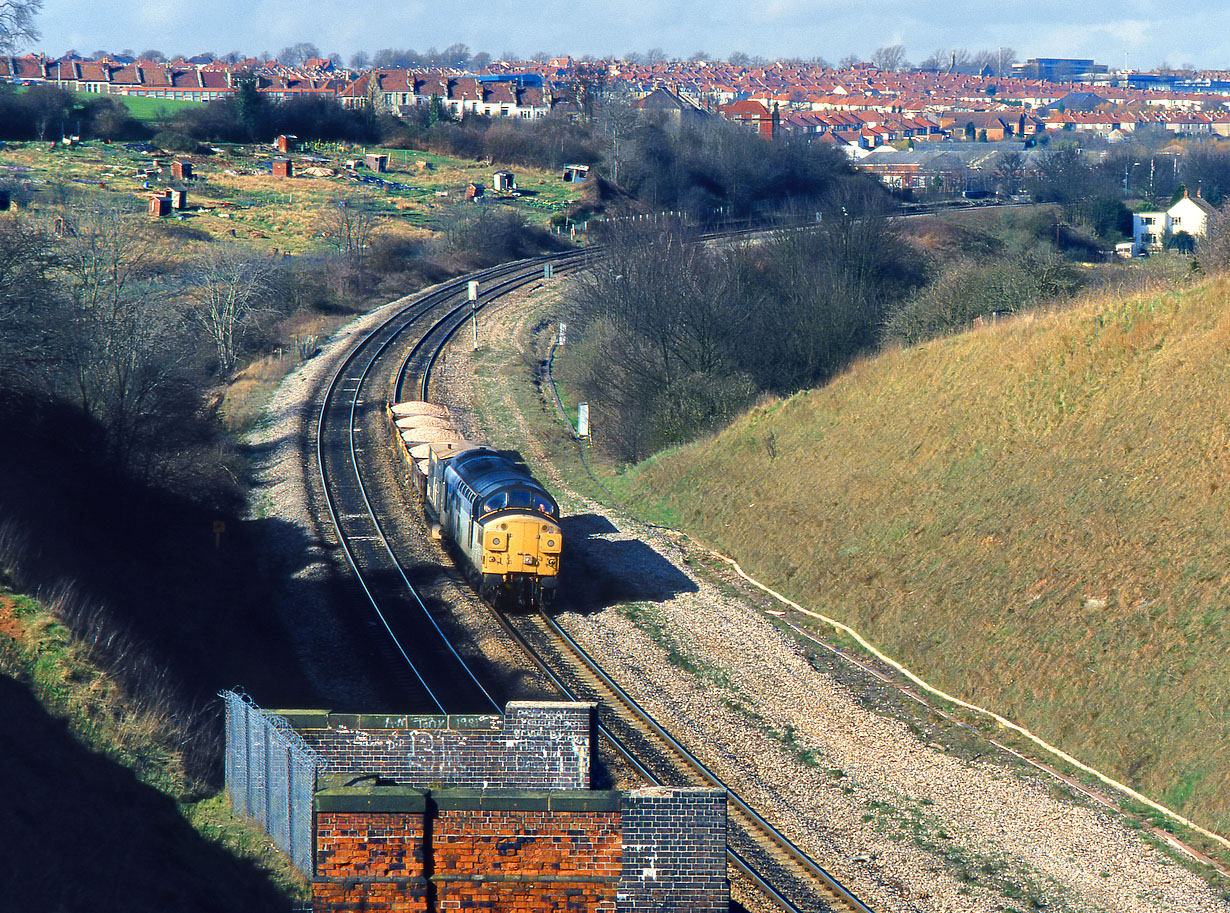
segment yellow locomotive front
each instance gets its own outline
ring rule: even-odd
[[[499,511],[481,519],[481,571],[485,588],[506,590],[523,604],[548,604],[555,592],[559,570],[562,536],[558,520],[535,513],[516,511]]]

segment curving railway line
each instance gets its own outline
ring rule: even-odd
[[[557,273],[582,267],[590,253],[574,252],[502,265],[446,284],[414,300],[369,333],[350,350],[327,384],[315,429],[316,461],[327,511],[340,549],[371,612],[366,622],[379,644],[377,661],[389,668],[403,712],[454,713],[499,711],[512,693],[488,668],[454,620],[441,582],[456,575],[433,558],[423,560],[382,520],[403,503],[377,468],[390,463],[388,439],[383,429],[383,410],[387,399],[427,398],[432,369],[451,338],[469,324],[473,307],[466,296],[468,279],[479,279],[483,293],[478,309],[494,298],[542,279],[544,263],[552,263]],[[791,911],[847,910],[870,913],[865,905],[754,810],[688,750],[663,729],[546,614],[510,616],[490,610],[514,643],[540,670],[560,696],[598,702],[598,734],[649,784],[716,786],[728,790],[728,849],[730,865],[749,879],[772,903]]]

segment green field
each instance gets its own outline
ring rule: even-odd
[[[156,122],[164,111],[172,115],[184,109],[201,107],[203,103],[177,100],[173,100],[132,96],[107,96],[122,103],[126,106],[133,117],[143,122],[152,123]],[[99,96],[76,93],[78,98],[85,100]]]
[[[101,96],[123,103],[135,119],[151,124],[157,121],[163,110],[173,115],[182,109],[200,107],[203,103],[186,101],[119,95]],[[82,103],[100,98],[99,94],[74,92],[70,93]],[[25,87],[20,87],[19,92]]]

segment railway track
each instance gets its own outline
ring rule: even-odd
[[[388,442],[378,429],[391,382],[392,399],[427,398],[433,367],[450,340],[470,322],[473,310],[542,278],[544,263],[554,263],[558,272],[580,268],[587,261],[585,253],[571,253],[500,266],[453,282],[416,299],[372,331],[349,352],[326,386],[316,430],[316,455],[326,506],[339,546],[372,612],[367,625],[385,635],[382,661],[392,665],[404,694],[403,712],[486,712],[501,709],[504,696],[484,678],[480,662],[469,661],[453,643],[458,637],[447,603],[431,594],[440,571],[405,561],[380,518],[383,513],[365,467],[372,461],[388,460]],[[597,702],[599,735],[650,784],[710,786],[728,791],[728,863],[753,883],[769,901],[789,911],[849,910],[870,913],[865,905],[765,819],[645,712],[567,633],[545,614],[510,617],[491,609],[501,626],[564,697]],[[464,296],[471,277],[481,282],[482,300],[475,306]]]
[[[869,908],[755,810],[707,766],[660,725],[548,614],[510,615],[491,609],[508,634],[567,698],[598,703],[598,733],[650,784],[703,786],[724,789],[728,795],[728,861],[774,901],[789,910],[846,910],[869,913]]]
[[[391,365],[401,356],[406,338],[416,338],[411,354],[436,351],[469,315],[466,276],[419,297],[374,329],[347,354],[326,385],[315,430],[316,467],[321,481],[324,509],[334,530],[336,542],[370,611],[355,621],[373,629],[374,660],[387,670],[404,711],[430,713],[499,711],[503,708],[490,681],[485,682],[454,644],[462,635],[453,623],[447,602],[433,594],[440,570],[429,564],[406,566],[398,559],[390,531],[379,519],[386,514],[376,503],[382,497],[364,468],[372,461],[389,461],[389,449],[382,419]],[[543,262],[570,262],[576,254],[500,266],[475,274],[480,282],[504,283],[505,291],[541,276]]]

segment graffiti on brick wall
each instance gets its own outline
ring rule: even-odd
[[[511,702],[504,716],[475,716],[398,717],[324,713],[306,714],[292,722],[307,744],[320,755],[324,774],[375,774],[404,785],[422,787],[438,784],[462,787],[495,788],[585,789],[590,785],[592,705],[584,703]]]

